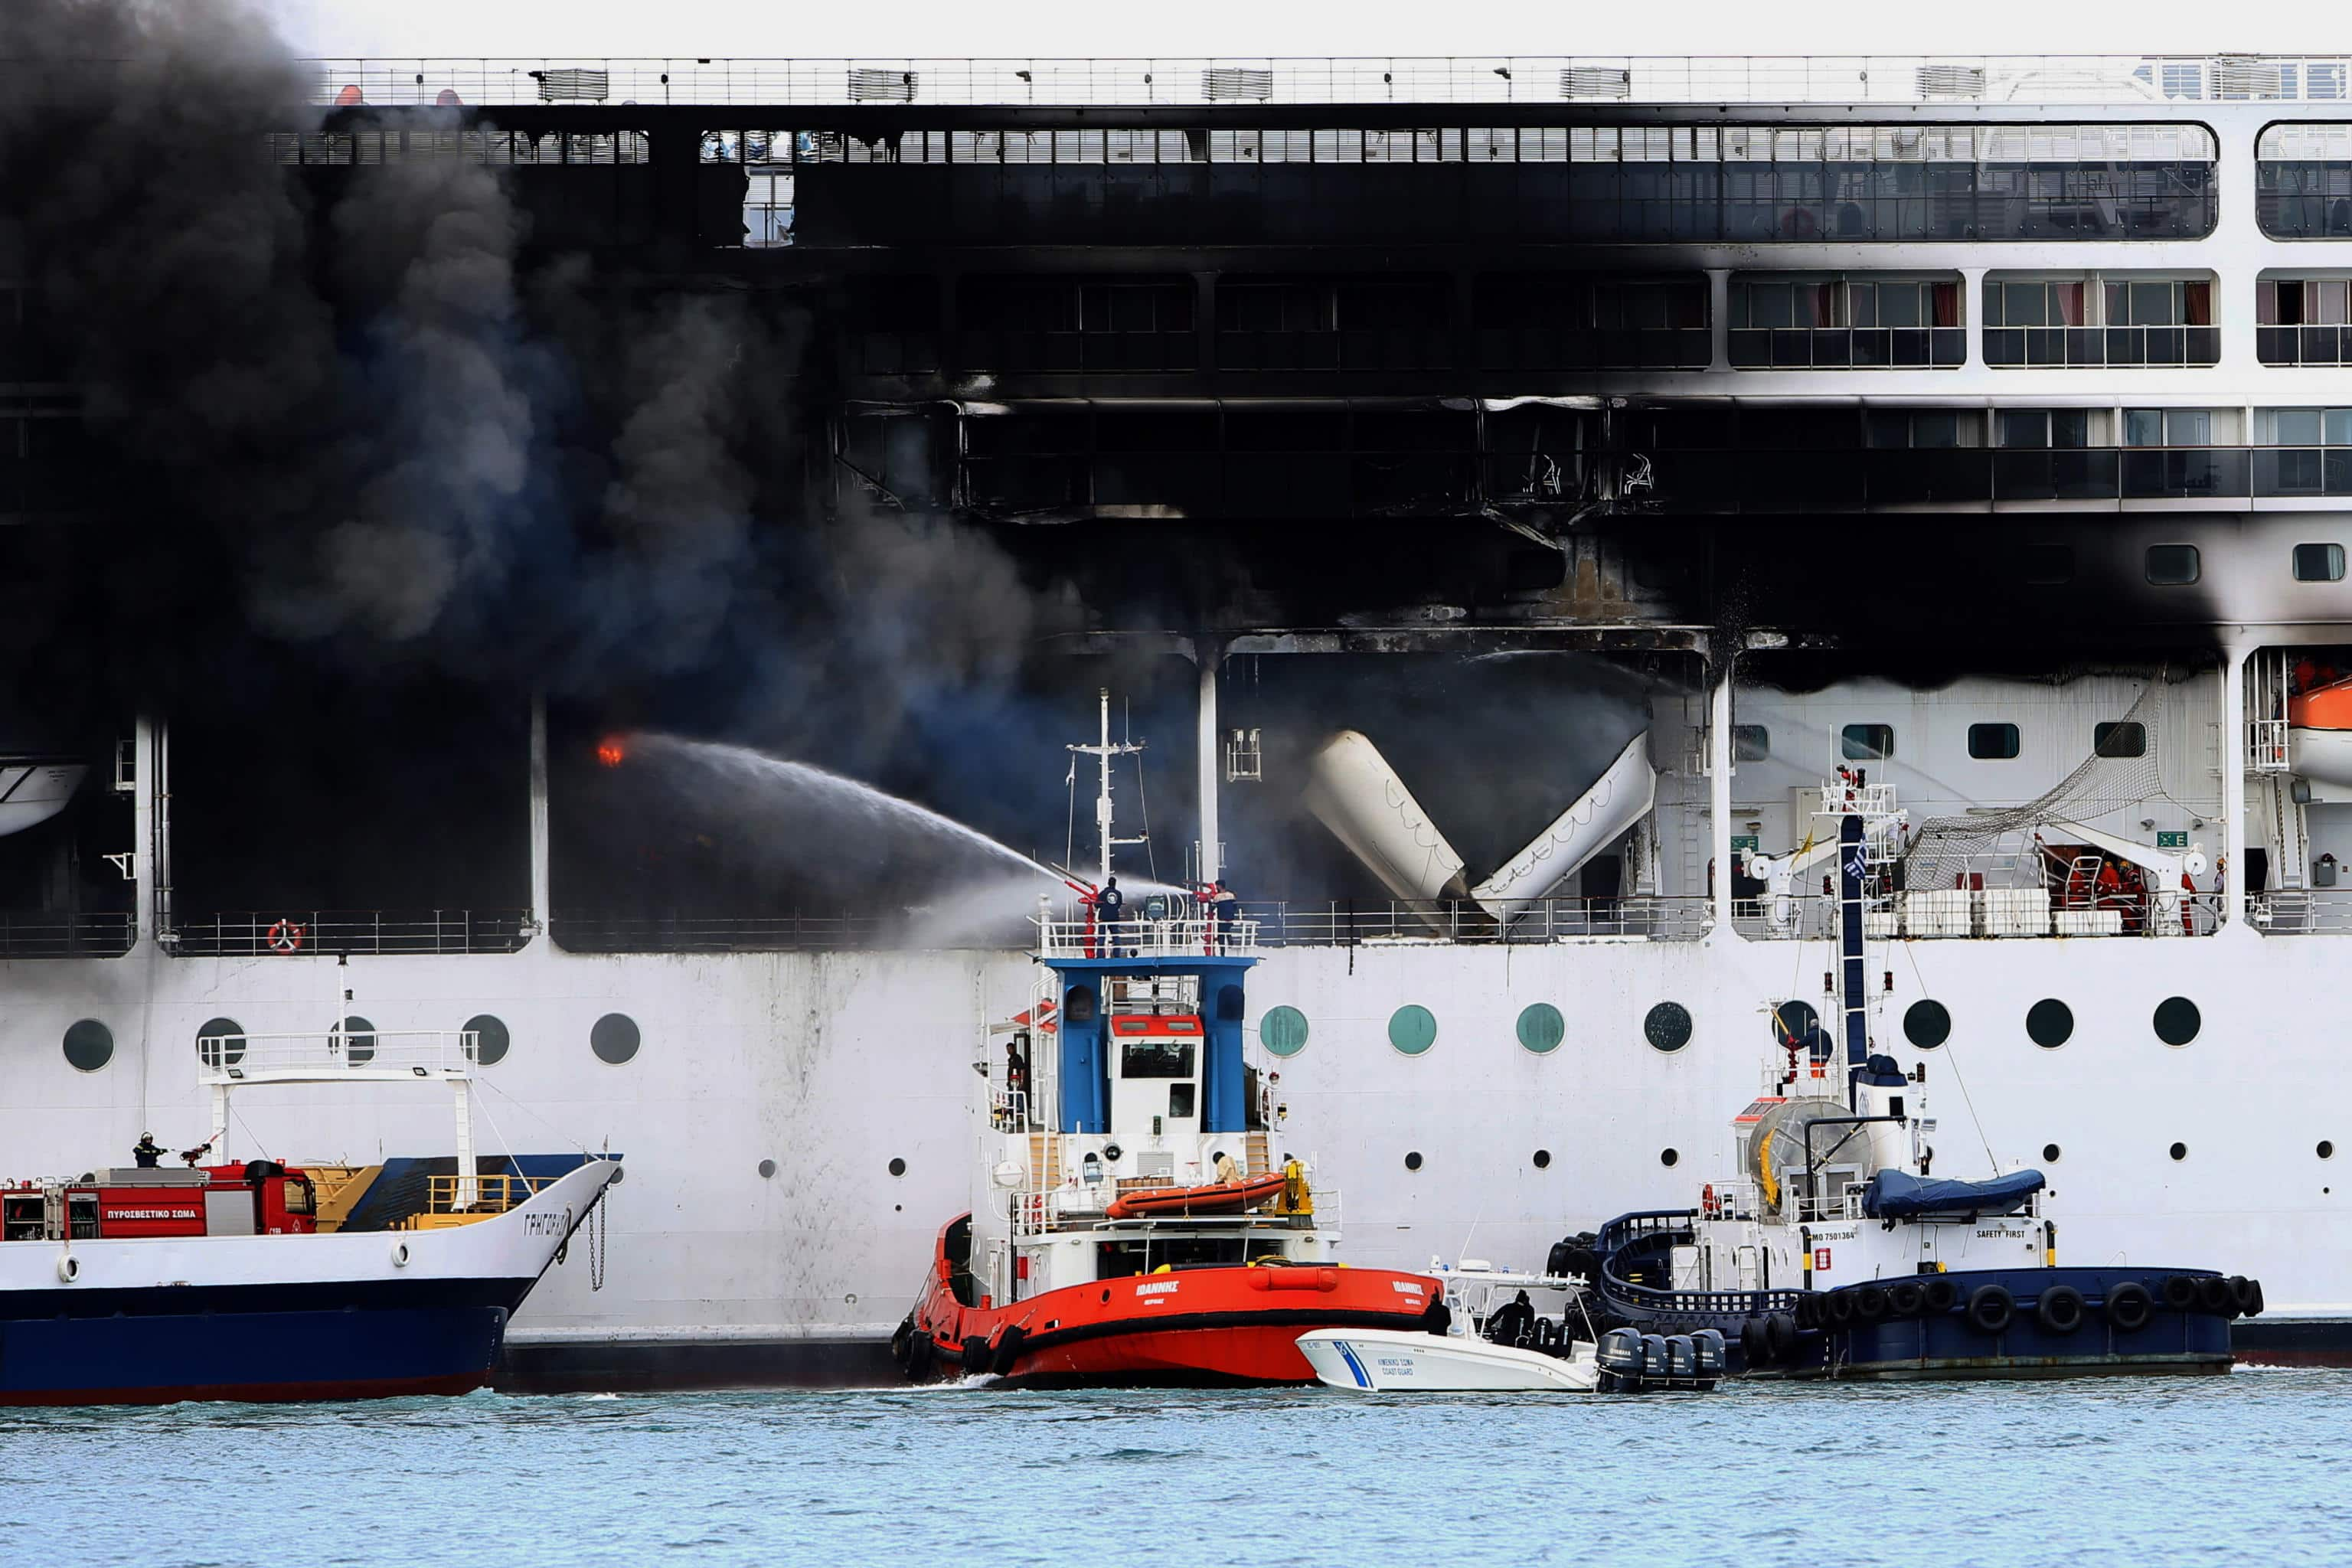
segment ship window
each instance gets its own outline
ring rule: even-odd
[[[1678,1151],[1670,1147],[1661,1151],[1660,1161],[1662,1165],[1670,1168],[1677,1164],[1679,1160]]]
[[[2074,1022],[2071,1008],[2063,1002],[2054,999],[2044,999],[2034,1004],[2028,1013],[2026,1022],[2029,1036],[2035,1044],[2046,1049],[2053,1049],[2065,1044],[2071,1037]]]
[[[1171,1120],[1187,1120],[1197,1116],[1196,1099],[1197,1086],[1188,1081],[1171,1084],[1169,1088],[1169,1107],[1167,1114]]]
[[[888,1173],[894,1177],[903,1177],[908,1168],[906,1161],[901,1157],[893,1157],[887,1163]]]
[[[198,1031],[196,1043],[200,1058],[205,1067],[213,1068],[242,1062],[246,1054],[245,1030],[235,1019],[215,1016],[205,1023]]]
[[[466,1044],[467,1053],[480,1065],[493,1065],[502,1060],[508,1053],[510,1043],[509,1032],[501,1019],[490,1015],[479,1015],[467,1020],[462,1030],[473,1038]]]
[[[1259,1040],[1270,1053],[1280,1058],[1294,1057],[1305,1048],[1308,1037],[1308,1023],[1304,1014],[1297,1008],[1286,1005],[1278,1005],[1268,1010],[1259,1024]]]
[[[2212,444],[2212,412],[2202,409],[2126,409],[2124,415],[2125,446],[2138,447],[2200,447]]]
[[[372,1060],[376,1053],[375,1027],[370,1020],[355,1016],[343,1018],[341,1027],[348,1062],[355,1066],[364,1064]]]
[[[1810,1046],[1819,1032],[1818,1012],[1808,1003],[1801,1000],[1790,1000],[1777,1005],[1767,1022],[1774,1046],[1784,1050],[1796,1046]]]
[[[1428,1008],[1416,1005],[1408,1005],[1396,1010],[1389,1022],[1388,1034],[1391,1046],[1402,1054],[1415,1056],[1425,1053],[1433,1044],[1437,1029],[1433,1016]]]
[[[1122,1046],[1121,1076],[1127,1079],[1139,1079],[1191,1078],[1194,1070],[1194,1047],[1191,1042],[1170,1039],[1127,1040]]]
[[[1885,760],[1895,756],[1895,732],[1891,725],[1866,723],[1844,725],[1841,731],[1840,754],[1847,761]]]
[[[2293,549],[2293,574],[2297,582],[2338,582],[2344,579],[2346,573],[2346,553],[2343,545],[2330,542],[2299,543]]]
[[[2147,754],[2147,736],[2145,725],[2137,721],[2102,721],[2095,725],[2094,742],[2095,755],[2105,758],[2137,758]]]
[[[1564,1018],[1559,1008],[1548,1003],[1536,1003],[1526,1007],[1519,1016],[1517,1024],[1517,1037],[1523,1047],[1535,1055],[1548,1054],[1558,1047],[1564,1038],[1565,1030]]]
[[[2176,1142],[2169,1146],[2169,1157],[2176,1162],[2185,1161],[2189,1149],[2184,1142]]]
[[[72,1024],[65,1033],[63,1040],[64,1056],[70,1065],[83,1072],[95,1072],[108,1064],[115,1046],[110,1032],[105,1025],[96,1020],[83,1019]]]
[[[2049,1143],[2044,1145],[2042,1152],[2043,1163],[2057,1163],[2061,1157],[2061,1147],[2055,1143]]]
[[[1682,1049],[1690,1040],[1693,1028],[1692,1016],[1684,1005],[1672,1002],[1661,1002],[1651,1008],[1645,1016],[1643,1027],[1644,1037],[1653,1047],[1664,1053],[1672,1053]]]
[[[2020,727],[2013,723],[1990,722],[1970,724],[1968,733],[1969,754],[1973,760],[2014,760],[2021,754]]]
[[[1531,1162],[1538,1170],[1547,1169],[1551,1162],[1551,1154],[1548,1149],[1538,1149],[1534,1152]]]
[[[1769,728],[1757,724],[1734,724],[1732,732],[1734,763],[1760,763],[1770,757],[1770,740]]]
[[[2174,996],[2167,999],[2157,1007],[2153,1018],[2153,1026],[2159,1038],[2168,1046],[2182,1047],[2193,1042],[2201,1028],[2201,1016],[2195,1002],[2183,996]]]
[[[640,1029],[635,1022],[625,1015],[612,1013],[600,1017],[591,1028],[591,1049],[598,1058],[611,1065],[625,1064],[636,1055],[641,1042]]]
[[[1913,1004],[1906,1012],[1903,1025],[1906,1036],[1915,1046],[1922,1049],[1933,1049],[1941,1047],[1949,1037],[1951,1024],[1949,1013],[1943,1004],[1931,999],[1923,999]]]
[[[2071,583],[2075,575],[2074,552],[2072,546],[2060,543],[2037,543],[2025,546],[2022,554],[2023,579],[2028,584],[2054,585]]]
[[[1418,1171],[1423,1167],[1423,1157],[1417,1150],[1407,1153],[1404,1158],[1405,1168],[1409,1171]]]
[[[2197,583],[2200,575],[2200,558],[2198,547],[2188,544],[2159,544],[2147,547],[2145,557],[2145,574],[2147,582],[2156,585],[2186,585]]]

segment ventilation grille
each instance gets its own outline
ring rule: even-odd
[[[1560,92],[1564,98],[1575,100],[1625,100],[1632,96],[1631,69],[1585,67],[1570,67],[1560,72]]]
[[[1212,101],[1229,100],[1265,101],[1273,97],[1273,71],[1267,68],[1209,68],[1202,71],[1202,91],[1205,99]]]
[[[918,73],[877,68],[851,68],[847,78],[847,92],[851,101],[887,101],[912,102],[917,97]]]
[[[1985,96],[1986,74],[1982,68],[1944,64],[1929,64],[1917,67],[1916,74],[1916,91],[1921,98],[1930,100],[1980,100]]]
[[[603,101],[609,96],[610,85],[609,72],[603,69],[573,68],[551,68],[530,73],[539,83],[539,97],[541,102],[578,101]]]

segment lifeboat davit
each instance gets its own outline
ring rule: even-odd
[[[2352,787],[2352,679],[2337,680],[2288,698],[2290,763],[2293,771],[2319,783]]]
[[[1109,1218],[1123,1219],[1147,1215],[1236,1213],[1274,1198],[1284,1190],[1288,1179],[1278,1171],[1252,1179],[1186,1187],[1181,1186],[1129,1191],[1112,1202],[1107,1211]]]

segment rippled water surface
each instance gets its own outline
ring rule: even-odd
[[[414,1400],[367,1405],[0,1412],[0,1563],[184,1564],[599,1563],[1517,1563],[1640,1561],[1654,1564],[2319,1563],[2352,1559],[2352,1373],[2246,1370],[2222,1378],[1891,1388],[1733,1385],[1712,1396],[1377,1398],[1321,1392],[1032,1394],[992,1389]]]

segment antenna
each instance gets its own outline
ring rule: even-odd
[[[1115,837],[1113,828],[1111,763],[1114,757],[1142,752],[1142,743],[1127,741],[1113,742],[1110,736],[1110,701],[1108,688],[1098,689],[1098,741],[1093,744],[1071,744],[1066,749],[1073,753],[1092,755],[1097,760],[1098,785],[1096,805],[1096,816],[1099,845],[1098,887],[1107,883],[1112,873],[1114,846],[1147,843],[1147,837]]]

